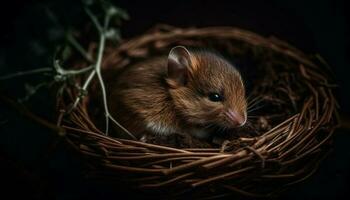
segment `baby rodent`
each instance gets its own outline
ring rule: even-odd
[[[182,46],[177,46],[172,48],[168,56],[159,57],[133,65],[128,66],[121,72],[109,80],[108,105],[114,118],[134,135],[139,138],[146,134],[167,135],[174,133],[190,134],[200,139],[208,138],[213,127],[218,127],[224,129],[231,129],[244,125],[247,119],[247,104],[245,96],[245,88],[240,74],[237,69],[221,56],[208,50],[192,50]]]

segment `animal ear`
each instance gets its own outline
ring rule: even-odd
[[[172,48],[168,56],[168,65],[167,67],[168,71],[167,76],[167,81],[170,86],[174,88],[185,85],[187,81],[188,77],[188,73],[190,69],[189,69],[191,65],[191,61],[190,56],[191,58],[190,52],[183,46],[177,46]]]

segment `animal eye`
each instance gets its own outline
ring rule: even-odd
[[[223,101],[223,96],[217,93],[209,93],[208,96],[209,100],[215,102]]]

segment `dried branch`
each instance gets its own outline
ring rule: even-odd
[[[104,51],[106,39],[106,35],[105,34],[107,30],[109,25],[110,19],[112,16],[111,14],[107,12],[104,19],[104,26],[102,27],[99,22],[98,20],[93,14],[89,8],[85,8],[85,10],[89,17],[90,17],[99,33],[99,42],[98,47],[97,60],[94,66],[94,71],[90,73],[90,74],[83,87],[83,90],[86,89],[94,76],[96,74],[100,85],[102,94],[104,109],[106,120],[106,126],[105,134],[108,135],[109,131],[109,119],[113,122],[127,134],[133,139],[137,138],[132,134],[114,119],[110,113],[108,107],[106,90],[104,82],[102,77],[101,70],[102,59]],[[81,98],[80,94],[75,101],[72,108],[73,109],[75,108]]]
[[[5,75],[0,77],[0,81],[6,80],[22,76],[29,75],[38,74],[46,72],[51,72],[54,70],[51,68],[37,68],[39,69],[35,69],[26,71],[22,71],[11,74]]]
[[[66,34],[66,38],[69,43],[85,58],[88,62],[93,63],[93,59],[91,55],[91,54],[88,53],[71,34]]]
[[[119,18],[125,18],[128,16],[121,9],[111,6],[105,11],[104,21],[102,26],[98,19],[89,8],[87,5],[85,11],[93,23],[99,34],[98,50],[97,55],[97,60],[94,62],[92,57],[79,43],[71,34],[67,33],[66,38],[69,43],[90,63],[94,63],[87,67],[80,69],[64,69],[60,64],[60,60],[55,57],[53,63],[54,70],[51,68],[44,68],[36,69],[24,72],[20,72],[0,77],[0,81],[9,79],[25,75],[36,74],[46,72],[55,72],[53,77],[54,81],[63,83],[57,93],[62,93],[68,84],[66,84],[67,80],[71,80],[75,76],[82,75],[88,72],[90,72],[82,87],[77,84],[74,86],[78,88],[79,93],[66,113],[71,114],[77,107],[80,101],[86,96],[88,88],[95,76],[97,76],[98,82],[101,88],[106,121],[106,125],[105,134],[108,135],[109,131],[109,122],[110,120],[124,132],[133,139],[137,139],[133,135],[113,118],[109,111],[108,107],[106,90],[101,71],[102,60],[104,52],[106,39],[115,36],[114,38],[119,38],[118,32],[113,29],[109,30],[109,25],[111,18],[120,15]],[[40,83],[29,92],[24,99],[25,100],[36,93],[38,89],[46,85],[46,83]],[[51,13],[48,14],[57,22],[56,17]]]

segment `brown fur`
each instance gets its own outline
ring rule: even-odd
[[[233,128],[236,126],[224,113],[227,109],[231,109],[235,111],[240,115],[246,117],[246,107],[245,90],[242,81],[241,76],[237,70],[223,58],[213,53],[206,51],[190,51],[191,55],[190,60],[191,66],[189,70],[187,82],[184,86],[179,86],[171,79],[167,78],[167,57],[160,57],[143,62],[135,65],[129,66],[123,71],[109,80],[108,101],[112,115],[126,128],[140,138],[144,133],[161,134],[168,134],[172,132],[177,132],[186,133],[214,125],[225,128]],[[207,94],[211,92],[218,92],[223,93],[225,98],[223,102],[213,102],[209,100]],[[150,128],[154,123],[155,127]]]

